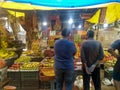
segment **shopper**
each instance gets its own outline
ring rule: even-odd
[[[100,75],[100,70],[99,61],[103,59],[104,55],[103,50],[101,43],[95,40],[94,39],[94,31],[90,30],[87,32],[87,40],[83,41],[82,45],[81,46],[81,59],[82,63],[83,77],[83,86],[84,90],[90,90],[90,77],[92,77],[93,82],[95,89],[96,90],[101,90],[101,86]]]
[[[56,40],[54,48],[55,54],[55,58],[54,56],[55,60],[54,67],[55,67],[56,83],[56,90],[62,90],[64,82],[65,84],[65,86],[66,90],[72,90],[72,87],[74,75],[74,64],[73,59],[76,52],[76,48],[73,42],[69,41],[68,38],[70,34],[70,31],[67,29],[63,29],[61,35],[62,33],[62,37],[64,38],[57,40]]]
[[[120,39],[119,39],[115,41],[110,45],[112,46],[108,49],[108,53],[109,51],[113,56],[117,58],[117,61],[114,67],[113,72],[114,85],[116,89],[116,90],[120,90]],[[117,50],[118,50],[118,54],[114,51]]]

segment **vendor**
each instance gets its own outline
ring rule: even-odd
[[[120,39],[115,41],[110,45],[112,46],[108,49],[108,53],[109,51],[113,56],[117,58],[117,61],[114,67],[113,73],[114,85],[116,89],[116,90],[120,90],[119,87],[120,89]],[[118,50],[118,54],[114,51],[117,50]]]

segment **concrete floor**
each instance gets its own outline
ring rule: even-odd
[[[108,86],[102,85],[102,90],[115,90],[114,86]]]
[[[114,86],[107,86],[102,84],[102,90],[115,90]],[[77,87],[73,87],[73,90],[84,90],[82,89],[78,89]],[[37,89],[40,90],[51,90],[49,89]],[[90,89],[93,90],[95,89]],[[64,88],[63,90],[65,90]]]

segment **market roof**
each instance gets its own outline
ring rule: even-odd
[[[105,7],[112,3],[117,2],[118,2],[119,4],[120,0],[6,0],[2,2],[0,2],[0,7],[2,8],[14,10],[57,10],[72,9],[81,9],[96,8]]]
[[[10,0],[10,1],[22,3],[28,3],[34,5],[45,6],[52,7],[67,8],[73,8],[82,7],[91,6],[103,4],[114,2],[120,2],[120,0]]]

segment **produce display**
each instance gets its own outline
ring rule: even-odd
[[[0,69],[5,67],[6,65],[6,61],[2,59],[0,59]]]
[[[40,65],[40,63],[38,62],[29,62],[27,63],[23,63],[23,65],[21,65],[20,70],[38,70]]]
[[[54,47],[54,44],[55,40],[60,39],[62,37],[59,35],[53,35],[49,37],[48,43],[49,47]]]
[[[41,70],[40,70],[43,75],[46,76],[55,76],[54,69],[52,68],[47,69],[49,68],[41,68]]]
[[[21,64],[19,63],[14,63],[10,68],[9,66],[9,70],[20,70]]]
[[[81,36],[79,34],[75,34],[74,37],[74,42],[77,43],[81,43],[82,41]]]
[[[44,56],[46,57],[50,57],[50,58],[54,56],[54,50],[50,49],[46,49],[44,52]]]
[[[40,66],[42,68],[53,68],[54,64],[54,58],[45,58],[45,59],[41,61]]]
[[[75,43],[75,44],[77,51],[74,57],[77,58],[81,57],[80,56],[80,45],[77,43]]]
[[[117,59],[108,52],[106,51],[104,51],[104,57],[103,61],[106,68],[113,67],[115,64],[117,60]]]
[[[10,50],[0,49],[0,58],[3,59],[8,59],[13,57],[17,54],[15,52]]]
[[[40,76],[41,74],[40,78],[41,76],[54,77],[55,76],[54,69],[54,58],[53,57],[51,58],[46,58],[41,61],[40,66]]]
[[[15,59],[15,63],[21,63],[30,62],[31,61],[31,57],[29,56],[20,56],[16,61]]]
[[[27,62],[22,64],[20,63],[15,63],[8,69],[11,70],[38,70],[39,69],[40,63],[38,62]]]

